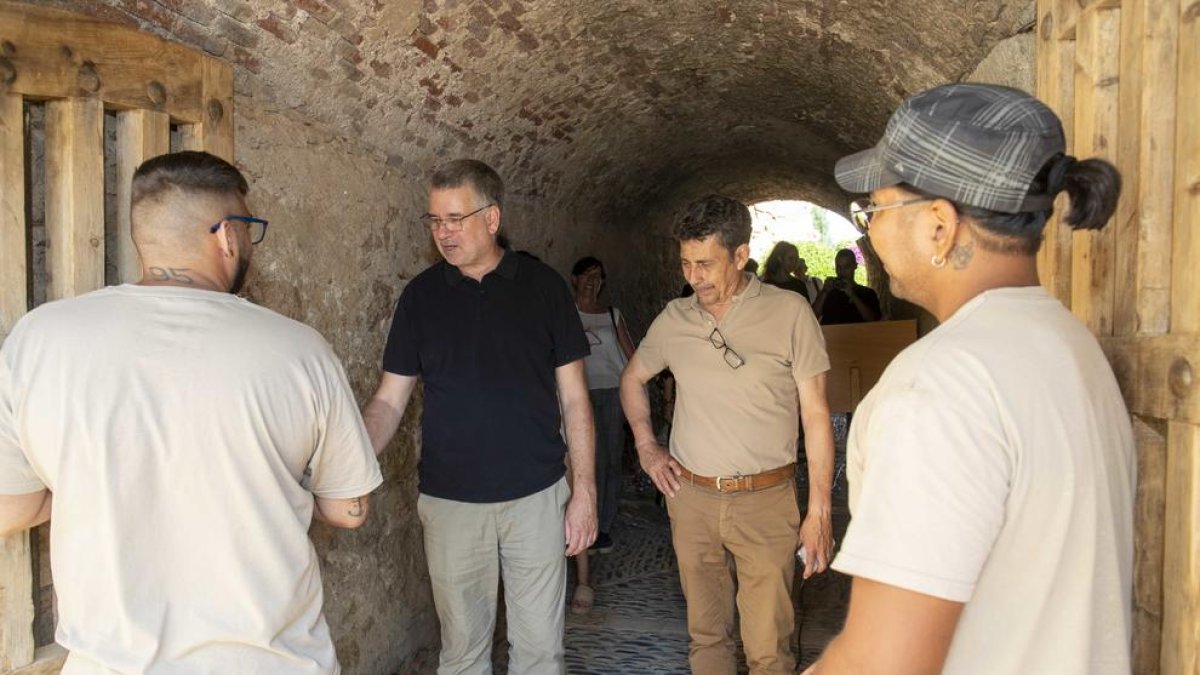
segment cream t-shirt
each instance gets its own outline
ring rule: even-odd
[[[830,369],[823,334],[809,305],[802,295],[761,283],[758,278],[748,275],[748,286],[733,301],[720,323],[692,296],[671,301],[651,326],[636,352],[643,367],[651,374],[669,368],[676,380],[677,394],[669,452],[690,471],[707,477],[751,475],[796,462],[799,430],[799,387],[802,382]],[[724,349],[713,346],[712,330],[718,329],[726,345],[743,358],[745,364],[735,369],[726,362]]]
[[[340,670],[322,610],[323,594],[316,553],[307,533],[314,510],[314,497],[351,498],[371,493],[383,480],[342,367],[326,342],[313,329],[228,294],[193,289],[126,285],[44,305],[20,320],[0,350],[0,494],[24,494],[48,487],[54,495],[51,529],[51,560],[60,616],[56,640],[71,652],[63,673],[249,673],[330,674]]]
[[[945,674],[1098,675],[1130,673],[1133,518],[1136,458],[1130,419],[1109,364],[1092,334],[1041,287],[996,289],[972,299],[945,323],[898,355],[856,411],[847,445],[852,520],[834,570],[965,604],[945,664]]]

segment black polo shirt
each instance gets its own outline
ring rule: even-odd
[[[573,299],[564,279],[548,266],[524,256],[506,252],[497,267],[479,282],[461,274],[458,269],[442,260],[421,273],[406,286],[397,305],[382,364],[387,372],[422,378],[424,385],[423,438],[419,470],[420,492],[432,496],[466,502],[492,503],[525,497],[552,485],[564,475],[565,444],[561,434],[555,368],[588,356],[589,348]]]

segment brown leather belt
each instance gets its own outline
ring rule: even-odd
[[[753,475],[744,475],[709,477],[695,474],[680,465],[682,480],[693,485],[714,489],[723,493],[731,493],[760,490],[777,485],[794,477],[796,466],[794,462],[787,465]]]

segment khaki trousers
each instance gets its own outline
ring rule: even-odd
[[[736,566],[737,585],[736,604],[740,620],[741,636],[751,674],[795,673],[795,658],[791,647],[796,615],[791,599],[800,521],[794,479],[754,492],[724,493],[684,482],[676,497],[667,499],[674,546],[686,601],[690,639],[689,662],[694,675],[732,675],[737,671],[733,638],[735,597],[732,561]]]
[[[508,640],[510,644],[509,674],[518,675],[562,675],[565,671],[563,640],[567,575],[566,571],[564,517],[569,491],[565,478],[548,488],[522,499],[490,504],[469,503],[419,495],[418,504],[435,606],[441,626],[441,648],[437,675],[490,675],[500,574],[504,582]]]

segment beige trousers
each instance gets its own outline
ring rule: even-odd
[[[754,492],[727,493],[683,483],[676,497],[667,499],[675,551],[686,601],[690,639],[689,662],[694,675],[733,675],[736,671],[733,633],[735,618],[735,595],[732,563],[736,565],[736,604],[740,622],[741,636],[751,674],[795,673],[795,659],[791,643],[796,617],[791,597],[800,522],[794,479]]]
[[[517,500],[491,504],[466,503],[420,494],[417,511],[423,526],[425,547],[435,606],[441,626],[441,649],[437,675],[490,675],[493,634],[495,629],[499,580],[503,575],[508,638],[510,645],[509,673],[516,675],[562,675],[565,671],[563,649],[566,573],[564,514],[569,492],[565,478],[549,488]]]

